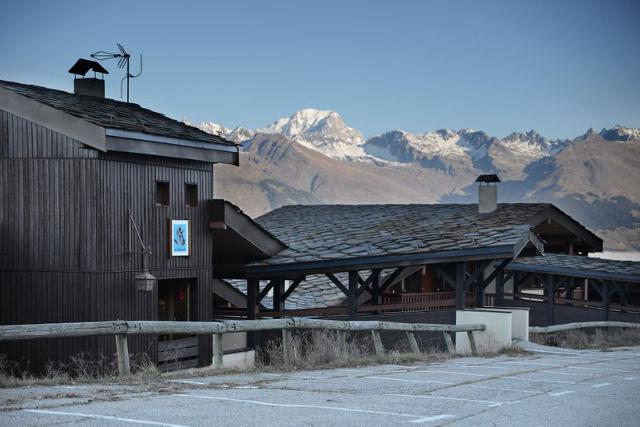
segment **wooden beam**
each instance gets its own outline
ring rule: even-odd
[[[454,289],[456,288],[456,280],[449,275],[443,268],[437,265],[433,265],[435,266],[432,266],[433,270],[441,276],[445,281],[450,286]]]
[[[494,302],[495,306],[503,305],[504,297],[504,281],[505,283],[504,274],[504,269],[500,269],[495,279],[496,281],[495,298]]]
[[[330,273],[326,273],[326,277],[327,277],[343,292],[345,296],[349,297],[349,289],[346,288],[334,274]]]
[[[272,307],[274,311],[278,312],[284,309],[284,303],[283,299],[285,280],[283,279],[274,279],[275,282],[273,286],[273,297],[272,299],[273,303]]]
[[[259,279],[247,279],[247,297],[246,316],[247,320],[256,320],[257,303],[257,299],[259,288]],[[247,347],[251,349],[255,349],[257,343],[256,336],[255,332],[247,332]]]
[[[358,285],[358,276],[357,271],[349,271],[349,279],[348,302],[348,315],[350,320],[357,319],[357,311],[358,303],[357,299]]]
[[[555,297],[554,276],[552,275],[545,275],[545,288],[547,293],[548,315],[548,320],[550,325],[554,325],[554,303]]]
[[[268,293],[273,287],[276,282],[276,279],[272,279],[272,280],[268,282],[266,286],[260,291],[257,298],[257,302],[260,303],[262,300]]]
[[[286,300],[300,284],[305,279],[305,275],[300,277],[296,278],[285,292],[282,297],[282,301],[285,302]]]
[[[466,263],[462,262],[456,264],[456,283],[455,287],[456,293],[456,310],[464,310],[465,306],[465,301],[466,295],[464,285],[465,279]]]

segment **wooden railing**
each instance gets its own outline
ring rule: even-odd
[[[636,328],[640,329],[640,324],[635,323],[608,321],[595,321],[591,322],[584,322],[555,325],[543,327],[529,327],[529,333],[550,333],[587,328],[608,328],[612,327],[627,328]]]
[[[379,334],[382,331],[404,331],[413,352],[419,353],[419,348],[413,332],[443,332],[448,351],[454,352],[453,334],[457,332],[467,332],[472,351],[476,353],[475,341],[472,332],[483,331],[486,327],[481,324],[459,325],[387,322],[381,321],[346,321],[311,319],[292,317],[280,319],[249,320],[209,322],[147,321],[127,321],[9,325],[0,326],[0,341],[26,340],[31,339],[111,335],[115,335],[119,371],[120,375],[129,375],[130,369],[127,335],[168,334],[213,335],[214,368],[223,367],[223,356],[222,337],[224,333],[247,332],[282,329],[283,346],[285,363],[290,363],[294,358],[291,343],[291,331],[302,329],[318,329],[338,331],[340,349],[346,349],[346,332],[357,331],[371,331],[375,350],[378,355],[385,354]]]

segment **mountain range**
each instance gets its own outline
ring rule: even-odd
[[[366,139],[361,132],[347,125],[337,112],[306,108],[259,129],[229,128],[213,122],[204,122],[196,125],[201,129],[242,144],[241,168],[222,165],[216,168],[216,197],[231,200],[253,217],[286,204],[349,203],[425,203],[454,202],[467,203],[476,201],[475,179],[479,174],[497,173],[502,181],[499,188],[499,201],[544,201],[553,203],[593,230],[605,239],[605,247],[610,250],[640,251],[640,129],[617,126],[599,131],[592,129],[573,139],[548,139],[534,131],[513,133],[503,138],[493,137],[482,131],[467,129],[455,130],[443,129],[421,133],[394,130]]]

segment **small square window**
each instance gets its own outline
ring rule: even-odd
[[[198,188],[196,184],[185,184],[185,205],[189,207],[198,207]]]
[[[156,184],[156,204],[159,206],[170,206],[170,187],[169,182],[162,182],[158,181]]]

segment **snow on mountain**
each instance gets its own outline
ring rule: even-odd
[[[614,128],[608,129],[602,129],[600,134],[605,140],[614,141],[620,141],[624,142],[629,141],[640,141],[640,129],[634,128],[630,128],[624,127],[620,125],[616,125]]]
[[[211,134],[218,135],[225,137],[231,130],[222,125],[212,122],[202,122],[196,126],[201,130]],[[184,122],[190,124],[188,120]]]
[[[550,140],[543,137],[536,132],[532,130],[524,133],[512,133],[505,138],[497,139],[491,147],[489,155],[496,170],[504,180],[521,180],[526,178],[525,169],[531,163],[546,157],[554,155],[560,151],[570,142],[566,140]]]
[[[289,117],[281,118],[265,128],[258,129],[259,132],[268,133],[278,133],[306,147],[320,152],[329,157],[341,159],[353,159],[365,155],[361,147],[365,140],[361,132],[348,126],[336,111],[309,109],[299,110]]]
[[[231,129],[219,124],[212,122],[203,122],[197,125],[197,127],[202,130],[209,133],[221,136],[226,139],[237,143],[241,143],[254,137],[256,132],[239,126],[235,128]]]

